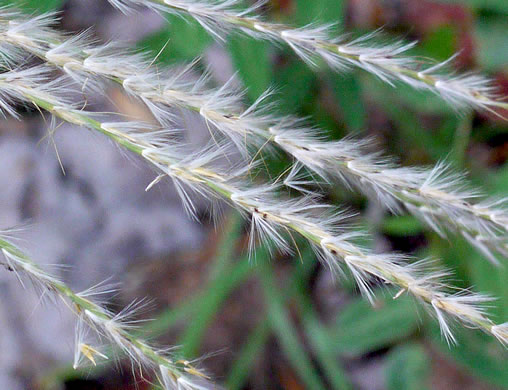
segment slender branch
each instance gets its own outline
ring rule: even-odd
[[[98,337],[110,340],[112,344],[121,349],[131,360],[134,364],[138,365],[140,374],[146,368],[153,371],[165,389],[179,389],[186,383],[188,389],[198,389],[211,388],[207,381],[208,377],[199,371],[189,362],[175,358],[166,350],[156,349],[129,331],[134,327],[129,321],[136,309],[136,304],[132,304],[118,314],[114,314],[100,304],[94,302],[92,297],[101,293],[90,289],[82,293],[76,293],[62,281],[44,270],[30,259],[25,253],[9,240],[8,235],[2,234],[0,238],[0,248],[3,258],[0,263],[9,270],[15,272],[20,280],[25,276],[29,278],[34,285],[40,287],[43,295],[49,292],[62,299],[77,317],[75,354],[74,369],[78,366],[84,357],[96,365],[96,360],[109,358],[96,347],[85,342],[86,331],[83,329],[96,331]]]
[[[206,88],[206,76],[197,82],[186,80],[188,69],[181,72],[170,70],[162,74],[153,70],[150,63],[141,55],[132,53],[127,49],[108,45],[92,44],[84,35],[66,39],[51,26],[55,19],[53,13],[27,20],[17,13],[6,12],[0,19],[0,46],[5,54],[15,56],[20,48],[63,70],[70,76],[88,86],[102,88],[101,77],[111,80],[122,86],[127,92],[144,102],[161,124],[169,124],[173,119],[168,108],[178,106],[197,112],[209,123],[231,139],[241,150],[255,146],[256,151],[268,143],[278,146],[290,155],[298,162],[327,179],[338,179],[354,186],[369,196],[378,198],[381,204],[396,212],[403,206],[441,235],[445,237],[444,227],[459,233],[484,254],[494,263],[498,263],[494,252],[508,257],[508,216],[504,208],[505,200],[478,202],[479,192],[469,187],[460,174],[454,173],[442,162],[432,169],[399,167],[391,160],[374,153],[365,152],[370,142],[348,139],[332,142],[321,139],[319,129],[308,127],[300,119],[289,117],[278,117],[261,108],[265,95],[246,110],[242,105],[242,94],[226,85],[218,89]],[[285,183],[292,186],[291,176]]]
[[[472,108],[493,111],[497,108],[508,110],[508,102],[497,100],[490,80],[480,75],[471,73],[454,75],[446,73],[445,69],[451,60],[436,64],[431,64],[405,55],[408,50],[415,46],[415,43],[404,43],[400,41],[390,44],[381,45],[376,42],[377,32],[347,42],[347,37],[337,37],[332,34],[330,25],[312,25],[300,28],[265,21],[255,14],[264,1],[259,2],[251,8],[238,10],[238,0],[107,0],[114,6],[125,12],[131,11],[137,6],[149,7],[157,12],[191,16],[216,38],[222,39],[223,35],[235,30],[254,37],[288,45],[299,56],[311,66],[317,66],[319,60],[326,62],[329,66],[338,71],[344,71],[352,66],[360,68],[375,75],[391,85],[398,80],[416,89],[430,91],[439,96],[455,109]]]
[[[169,140],[174,133],[168,130],[152,129],[144,123],[126,122],[105,123],[98,120],[92,113],[75,109],[58,95],[59,85],[65,84],[65,80],[54,83],[40,83],[47,71],[45,67],[36,67],[25,71],[14,71],[0,74],[0,90],[3,96],[33,104],[68,122],[102,133],[125,148],[141,156],[161,173],[156,182],[164,176],[172,178],[191,211],[192,203],[182,184],[188,185],[195,190],[207,196],[224,198],[245,214],[251,216],[253,232],[272,240],[281,250],[291,250],[284,233],[294,232],[301,235],[312,243],[320,259],[335,273],[342,272],[341,263],[351,271],[359,286],[367,297],[372,298],[368,279],[375,277],[401,288],[401,293],[408,292],[425,304],[438,319],[444,336],[451,342],[455,340],[446,319],[454,319],[465,325],[480,329],[498,338],[501,342],[506,344],[506,324],[496,325],[486,315],[482,306],[489,298],[462,290],[451,294],[442,279],[447,272],[430,270],[427,262],[408,263],[404,256],[392,254],[374,254],[356,244],[359,232],[339,230],[337,226],[347,217],[344,213],[329,214],[330,207],[319,203],[311,196],[292,199],[282,199],[277,194],[279,184],[253,185],[241,178],[245,173],[245,168],[236,173],[222,172],[212,166],[216,158],[223,155],[224,147],[217,149],[207,149],[197,154],[190,154]]]

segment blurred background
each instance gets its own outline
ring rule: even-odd
[[[48,138],[48,124],[36,110],[23,113],[23,120],[3,119],[0,123],[0,227],[30,225],[21,235],[38,262],[67,266],[61,270],[62,278],[78,291],[106,280],[119,288],[109,299],[112,310],[119,310],[134,299],[149,299],[143,332],[162,345],[179,345],[179,353],[188,359],[203,357],[198,364],[229,389],[363,389],[367,390],[430,389],[508,389],[508,353],[496,341],[476,331],[456,327],[458,346],[449,348],[441,338],[437,324],[408,297],[392,301],[393,291],[377,285],[377,303],[371,308],[349,279],[335,281],[302,241],[299,256],[270,255],[261,244],[250,261],[247,255],[248,223],[226,207],[216,226],[211,221],[208,201],[197,198],[198,222],[186,216],[174,187],[162,184],[147,193],[143,190],[153,178],[153,172],[141,162],[85,130],[63,124]],[[60,11],[59,28],[70,33],[88,29],[100,41],[122,41],[157,58],[158,66],[183,64],[201,56],[196,72],[209,68],[218,86],[236,74],[237,85],[246,87],[246,103],[252,102],[268,88],[274,87],[278,111],[304,116],[327,131],[329,138],[374,136],[380,148],[406,165],[429,165],[446,158],[455,168],[469,170],[471,180],[489,195],[507,196],[508,188],[508,123],[491,114],[457,114],[436,97],[401,86],[393,88],[360,70],[338,75],[326,69],[312,71],[288,50],[245,37],[233,36],[220,46],[195,22],[168,16],[169,23],[148,10],[125,16],[109,6],[106,0],[2,0],[0,4],[13,4],[30,13]],[[453,66],[459,71],[479,70],[493,78],[504,96],[508,96],[508,1],[498,0],[270,0],[264,10],[268,19],[300,26],[316,21],[338,24],[338,30],[358,35],[382,27],[388,36],[420,41],[413,54],[442,61],[459,52]],[[29,290],[22,290],[11,273],[0,272],[0,389],[31,389],[102,390],[155,389],[149,379],[133,379],[129,362],[106,362],[95,368],[72,370],[74,319],[65,308],[44,304]],[[362,212],[357,222],[373,232],[373,248],[437,257],[455,272],[457,283],[498,297],[490,313],[498,323],[508,319],[508,267],[496,268],[458,237],[443,240],[410,216],[394,216],[342,186],[325,189],[328,201]],[[113,88],[91,103],[96,109],[149,118],[143,108]],[[189,142],[199,148],[210,136],[205,125],[192,115],[178,112]],[[265,160],[275,178],[290,162],[279,156]],[[66,171],[62,174],[55,148]]]

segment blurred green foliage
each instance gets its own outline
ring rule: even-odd
[[[386,376],[386,386],[387,390],[398,390],[402,389],[409,390],[422,390],[429,389],[430,360],[424,348],[419,344],[409,342],[395,347],[389,354],[387,359]]]
[[[497,12],[502,15],[508,15],[508,3],[504,0],[441,0],[445,3],[452,3],[457,4],[466,5],[477,11],[486,10]]]
[[[368,301],[360,297],[352,301],[339,315],[331,330],[331,342],[335,345],[338,352],[350,355],[361,355],[393,345],[408,338],[418,329],[419,317],[413,300],[407,296],[402,296],[395,300],[392,298],[397,292],[380,290],[375,292],[378,297],[374,309]]]
[[[65,0],[22,0],[24,1],[16,0],[0,0],[0,6],[14,6],[28,12],[39,14],[46,12],[55,10],[63,4]]]

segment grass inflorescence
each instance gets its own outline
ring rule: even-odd
[[[406,293],[414,297],[436,318],[445,339],[451,344],[456,341],[451,322],[481,330],[508,345],[507,323],[495,323],[486,309],[492,297],[451,286],[448,282],[451,273],[432,259],[421,260],[396,253],[379,253],[360,244],[366,233],[347,222],[352,215],[323,201],[316,188],[338,182],[358,190],[392,212],[413,214],[443,237],[451,231],[462,236],[495,264],[508,255],[508,216],[505,199],[489,199],[465,180],[465,173],[454,171],[444,161],[432,167],[404,167],[380,153],[370,151],[371,140],[350,138],[329,141],[321,129],[296,116],[277,115],[275,108],[265,104],[272,92],[267,92],[251,105],[245,106],[243,91],[233,88],[231,82],[214,88],[207,73],[195,81],[188,75],[195,67],[159,69],[144,55],[115,43],[99,44],[87,34],[65,35],[54,28],[58,15],[54,13],[31,18],[5,7],[0,12],[0,51],[4,70],[0,75],[0,106],[5,114],[19,117],[15,104],[32,105],[58,119],[103,135],[142,159],[154,169],[156,177],[147,190],[166,178],[172,179],[190,216],[196,213],[192,191],[212,200],[223,199],[250,221],[250,249],[260,241],[269,241],[278,252],[296,252],[294,235],[302,236],[311,245],[321,262],[335,275],[351,274],[365,297],[374,303],[372,280],[380,280],[399,289],[394,299]],[[329,25],[318,25],[296,28],[267,21],[258,15],[261,3],[240,11],[236,0],[212,1],[168,0],[109,0],[113,5],[127,13],[143,5],[159,12],[175,13],[194,18],[219,40],[232,31],[239,31],[254,38],[287,45],[308,64],[315,67],[324,62],[337,72],[359,67],[395,87],[400,83],[435,93],[456,110],[476,109],[500,114],[508,105],[496,95],[490,79],[478,74],[453,74],[447,71],[449,61],[434,64],[405,55],[416,43],[378,44],[378,32],[355,39],[334,36]],[[164,388],[203,389],[214,385],[189,362],[175,358],[168,350],[155,348],[133,335],[131,317],[136,305],[115,314],[93,300],[93,290],[81,294],[75,293],[59,279],[44,271],[5,237],[0,242],[5,267],[65,301],[77,316],[75,367],[85,359],[93,363],[109,357],[99,347],[85,341],[90,330],[119,347],[137,367],[150,369]],[[74,97],[80,94],[103,94],[108,84],[115,84],[146,106],[155,119],[155,124],[129,120],[116,115],[88,111],[85,102]],[[215,134],[209,145],[195,152],[178,140],[174,107],[182,108],[198,114]],[[275,153],[281,149],[293,162],[287,172],[275,180],[266,179],[270,174],[252,175],[253,167],[263,168],[257,159],[263,153]],[[239,150],[243,158],[232,166],[225,166],[222,158]],[[37,57],[39,64],[26,65],[29,56]]]

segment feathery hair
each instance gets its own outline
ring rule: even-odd
[[[488,318],[482,305],[490,298],[464,290],[452,291],[443,279],[448,274],[441,270],[433,270],[425,260],[411,264],[405,256],[393,254],[375,254],[355,243],[362,233],[337,227],[344,224],[345,214],[332,211],[331,207],[317,202],[312,195],[291,199],[281,198],[278,194],[280,185],[276,183],[254,184],[244,179],[246,167],[233,172],[224,172],[214,166],[215,158],[225,152],[222,145],[210,147],[190,156],[180,145],[170,141],[174,131],[152,128],[148,124],[133,122],[102,122],[92,113],[77,109],[60,96],[60,84],[68,84],[63,78],[52,83],[40,83],[49,72],[45,66],[32,67],[26,74],[16,70],[0,74],[0,92],[6,101],[2,104],[7,106],[10,101],[17,100],[38,106],[63,120],[106,135],[116,143],[147,160],[160,173],[155,182],[166,176],[172,178],[188,208],[192,212],[192,202],[183,184],[206,196],[223,198],[242,213],[251,217],[253,231],[251,237],[257,234],[272,240],[279,249],[289,251],[291,247],[285,233],[298,233],[311,243],[321,261],[335,273],[341,273],[344,265],[350,270],[362,292],[371,300],[370,279],[375,276],[386,283],[401,287],[401,293],[408,292],[420,301],[437,317],[444,337],[451,343],[455,340],[448,320],[455,320],[466,326],[480,329],[498,338],[502,343],[506,343],[505,332],[506,324],[497,325]]]
[[[260,1],[251,7],[243,10],[237,9],[237,0],[108,0],[111,4],[124,12],[129,12],[140,6],[148,7],[159,13],[169,13],[183,16],[188,15],[198,21],[207,31],[220,40],[229,32],[235,30],[258,39],[263,39],[287,45],[303,60],[311,66],[317,66],[319,60],[326,62],[331,68],[341,72],[354,66],[373,74],[385,82],[392,85],[396,82],[402,82],[416,89],[430,91],[442,98],[454,109],[472,108],[493,111],[498,108],[507,109],[508,103],[497,99],[494,88],[490,80],[477,73],[451,74],[445,70],[454,57],[441,63],[433,64],[405,55],[415,44],[401,41],[385,44],[378,44],[378,31],[349,41],[346,36],[338,37],[332,35],[332,25],[313,25],[297,28],[278,23],[274,23],[263,20],[256,12],[265,1]]]
[[[432,168],[400,167],[390,159],[379,154],[366,152],[371,143],[367,140],[344,139],[337,141],[328,141],[319,135],[322,131],[295,117],[279,117],[261,107],[269,92],[263,95],[246,110],[242,104],[242,93],[227,84],[217,89],[208,87],[206,75],[196,82],[188,81],[186,76],[192,65],[182,71],[156,71],[143,56],[113,44],[99,45],[92,42],[84,35],[66,38],[50,27],[56,21],[53,13],[29,19],[6,8],[0,16],[0,46],[6,54],[12,53],[10,57],[19,57],[22,49],[61,69],[78,82],[93,88],[102,88],[101,78],[109,79],[119,84],[131,95],[143,101],[162,125],[170,125],[173,118],[167,108],[177,106],[197,112],[214,128],[232,140],[241,150],[250,149],[257,153],[260,147],[269,142],[279,147],[294,158],[294,160],[327,180],[338,179],[358,189],[393,212],[400,212],[405,208],[444,237],[447,229],[459,233],[491,261],[497,265],[496,253],[508,257],[508,216],[505,199],[482,200],[480,191],[468,185],[462,174],[453,172],[443,161]],[[286,184],[291,185],[291,180],[286,180]]]
[[[437,320],[444,338],[451,344],[455,342],[452,323],[481,330],[508,347],[508,322],[497,324],[487,314],[487,305],[493,298],[465,289],[454,288],[447,283],[449,273],[432,260],[419,260],[395,253],[375,253],[360,244],[364,233],[346,223],[351,214],[323,203],[309,188],[315,182],[301,178],[300,168],[304,167],[329,182],[338,179],[374,198],[393,212],[409,211],[442,235],[451,230],[461,234],[492,261],[497,262],[496,255],[508,256],[508,217],[505,200],[482,200],[479,191],[468,186],[461,173],[452,172],[443,161],[432,168],[402,167],[383,155],[370,152],[370,141],[348,138],[338,141],[327,141],[319,129],[296,117],[276,115],[266,102],[269,90],[248,108],[243,105],[243,92],[227,84],[218,88],[210,87],[208,74],[190,82],[188,76],[194,64],[177,73],[172,67],[161,71],[142,54],[113,43],[99,44],[86,33],[71,35],[59,33],[53,25],[58,16],[54,13],[28,18],[5,7],[0,10],[0,60],[7,71],[0,73],[0,109],[7,114],[18,117],[14,102],[48,111],[53,117],[105,135],[116,144],[145,159],[157,174],[147,190],[167,177],[172,180],[189,214],[196,212],[191,191],[210,199],[224,199],[251,221],[250,249],[258,238],[270,242],[280,251],[292,253],[295,232],[309,241],[321,262],[335,274],[351,273],[363,295],[373,302],[372,282],[378,280],[400,288],[394,299],[406,293],[417,299]],[[434,92],[457,110],[471,108],[500,113],[508,104],[497,97],[489,79],[477,74],[454,74],[447,71],[450,60],[436,64],[407,56],[414,43],[379,44],[378,32],[348,41],[347,37],[333,37],[332,26],[318,25],[296,28],[265,21],[257,14],[262,2],[242,11],[237,8],[237,0],[108,0],[125,13],[141,6],[194,18],[220,41],[233,29],[254,37],[289,46],[306,62],[314,68],[325,62],[337,72],[358,66],[391,85],[401,81],[417,89]],[[41,269],[3,235],[0,239],[1,263],[22,281],[25,275],[47,295],[62,298],[77,316],[75,366],[88,359],[91,363],[108,358],[100,346],[87,341],[90,331],[98,334],[97,341],[106,340],[124,352],[141,374],[147,368],[165,389],[205,389],[213,386],[206,376],[185,360],[178,360],[170,350],[154,348],[132,333],[135,322],[130,318],[140,305],[132,304],[119,313],[110,312],[97,299],[101,292],[94,288],[76,294],[57,278]],[[103,94],[108,81],[118,84],[130,95],[143,102],[158,121],[157,125],[127,120],[110,114],[87,112],[84,104],[71,98],[78,92]],[[235,146],[245,154],[282,150],[295,160],[286,179],[267,182],[249,176],[254,163],[224,168],[222,158],[233,150]],[[211,127],[226,137],[192,154],[179,140],[170,107],[184,108],[198,113]],[[27,53],[39,58],[45,64],[22,68],[17,66],[26,60]],[[302,196],[292,198],[286,195],[287,187],[298,189]],[[54,67],[59,68],[66,76],[57,77]]]
[[[54,298],[59,298],[63,300],[68,308],[75,314],[77,318],[74,366],[76,369],[85,358],[95,366],[100,359],[109,359],[98,346],[89,344],[86,337],[89,332],[94,331],[98,339],[105,339],[121,351],[130,359],[134,372],[139,371],[141,376],[146,368],[157,378],[165,390],[176,389],[202,390],[214,387],[208,381],[208,377],[197,369],[189,362],[177,358],[167,349],[158,349],[132,334],[136,322],[131,319],[138,309],[138,304],[134,303],[115,314],[101,304],[93,301],[102,293],[94,288],[77,293],[55,276],[44,270],[34,262],[20,249],[10,239],[8,232],[3,232],[0,236],[0,250],[2,254],[0,261],[8,270],[14,272],[23,285],[23,278],[28,278],[35,287],[42,291],[42,296],[49,294]]]

